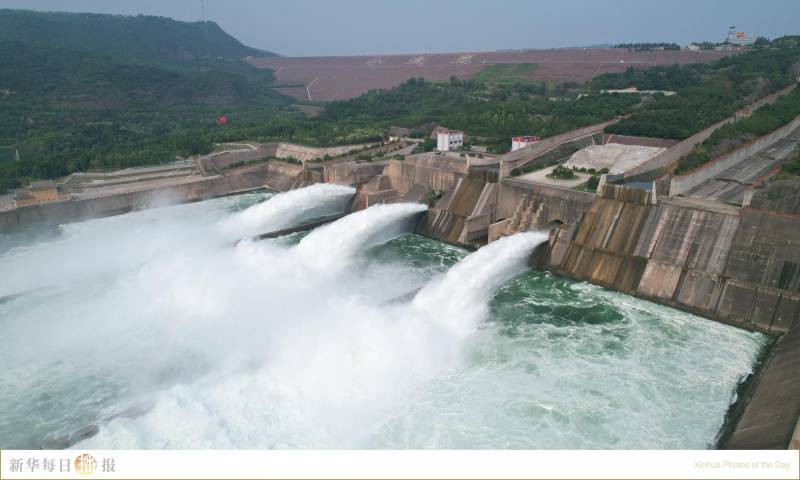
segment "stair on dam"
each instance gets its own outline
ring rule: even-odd
[[[529,196],[524,196],[518,204],[505,230],[505,235],[510,235],[514,233],[526,231],[530,229],[533,222],[534,212],[534,203]]]

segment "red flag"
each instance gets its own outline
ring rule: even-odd
[[[219,116],[217,119],[218,124],[223,125],[227,124],[227,117],[225,116]]]

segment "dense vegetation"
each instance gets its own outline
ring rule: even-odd
[[[291,103],[290,99],[271,90],[272,71],[253,68],[241,59],[250,55],[273,55],[243,45],[212,22],[179,22],[167,18],[147,16],[129,16],[0,10],[0,192],[30,179],[56,177],[78,170],[119,167],[173,161],[176,155],[184,156],[210,150],[214,136],[221,128],[216,123],[217,116],[226,115],[235,126],[270,121]],[[12,161],[18,148],[21,162]]]
[[[274,54],[245,46],[224,31],[215,22],[182,22],[163,17],[147,16],[129,16],[85,13],[41,12],[22,10],[0,9],[0,42],[19,42],[33,47],[56,48],[87,52],[110,57],[147,62],[166,62],[170,63],[198,59],[239,59],[249,56],[274,56]]]
[[[646,69],[637,69],[630,67],[623,72],[612,74],[604,74],[594,78],[589,85],[594,93],[604,89],[622,89],[633,86],[641,90],[661,90],[674,91],[684,89],[702,82],[702,73],[701,68],[690,68],[677,65],[670,66],[658,66]]]
[[[553,169],[551,173],[546,176],[556,179],[564,180],[573,179],[577,177],[573,170],[562,165],[558,165]]]
[[[641,43],[623,43],[614,45],[614,48],[623,49],[635,50],[639,51],[660,50],[680,50],[681,48],[678,44],[674,43],[668,43],[664,42],[654,43],[643,42]]]
[[[704,41],[701,41],[697,42],[692,42],[692,45],[696,45],[697,46],[702,50],[714,50],[721,43],[715,42]]]
[[[496,151],[508,150],[511,136],[527,134],[550,136],[611,118],[623,114],[639,101],[630,95],[609,95],[584,97],[578,100],[552,101],[545,95],[529,94],[526,85],[487,89],[480,83],[453,79],[445,86],[413,78],[390,91],[373,91],[348,101],[331,102],[318,118],[320,122],[382,129],[392,125],[411,127],[433,121],[451,128],[464,130],[476,139],[472,143],[487,143]]]
[[[800,146],[796,147],[792,157],[781,166],[781,171],[778,177],[781,178],[789,177],[791,176],[800,177]]]
[[[211,136],[199,133],[219,129],[215,119],[220,115],[228,115],[234,123],[269,119],[291,101],[271,90],[266,82],[243,75],[216,70],[187,73],[156,66],[120,63],[107,57],[96,56],[83,52],[26,46],[18,43],[0,43],[0,146],[17,145],[22,162],[0,162],[0,189],[16,186],[23,178],[49,178],[91,168],[120,167],[171,161],[178,155],[196,154],[211,149]]]
[[[760,107],[751,116],[723,126],[718,129],[707,139],[696,147],[687,155],[680,159],[674,173],[678,174],[690,171],[711,160],[727,153],[758,137],[766,134],[788,123],[800,114],[800,90],[794,89],[791,93],[780,98],[773,104]]]
[[[678,95],[666,96],[656,95],[643,107],[624,120],[607,128],[608,133],[664,138],[683,139],[731,115],[740,108],[761,97],[791,84],[798,72],[800,57],[800,49],[794,48],[777,49],[772,48],[754,50],[749,52],[724,58],[712,64],[694,64],[677,67],[660,67],[641,72],[630,69],[623,73],[601,75],[591,82],[591,89],[626,86],[635,86],[641,89],[664,88],[677,91]]]

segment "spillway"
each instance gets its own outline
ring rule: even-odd
[[[525,268],[529,252],[546,237],[537,233],[516,234],[472,253],[407,232],[424,206],[409,204],[372,207],[305,234],[229,246],[245,228],[264,228],[279,209],[307,211],[291,222],[341,204],[348,191],[330,190],[288,195],[250,194],[72,224],[23,238],[0,238],[2,291],[23,293],[0,303],[4,348],[0,350],[0,448],[37,448],[45,438],[59,438],[97,423],[96,434],[74,448],[700,448],[711,446],[739,381],[750,370],[766,338],[603,289]],[[412,300],[389,302],[412,290],[420,290]],[[148,405],[140,415],[119,415],[140,405]]]

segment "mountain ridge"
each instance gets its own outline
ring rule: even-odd
[[[141,15],[134,16],[90,13],[50,12],[16,9],[0,9],[0,41],[16,41],[36,47],[55,48],[88,52],[100,55],[146,62],[166,63],[208,59],[242,59],[248,56],[278,56],[274,53],[246,46],[226,32],[213,21],[185,22],[165,17]]]

